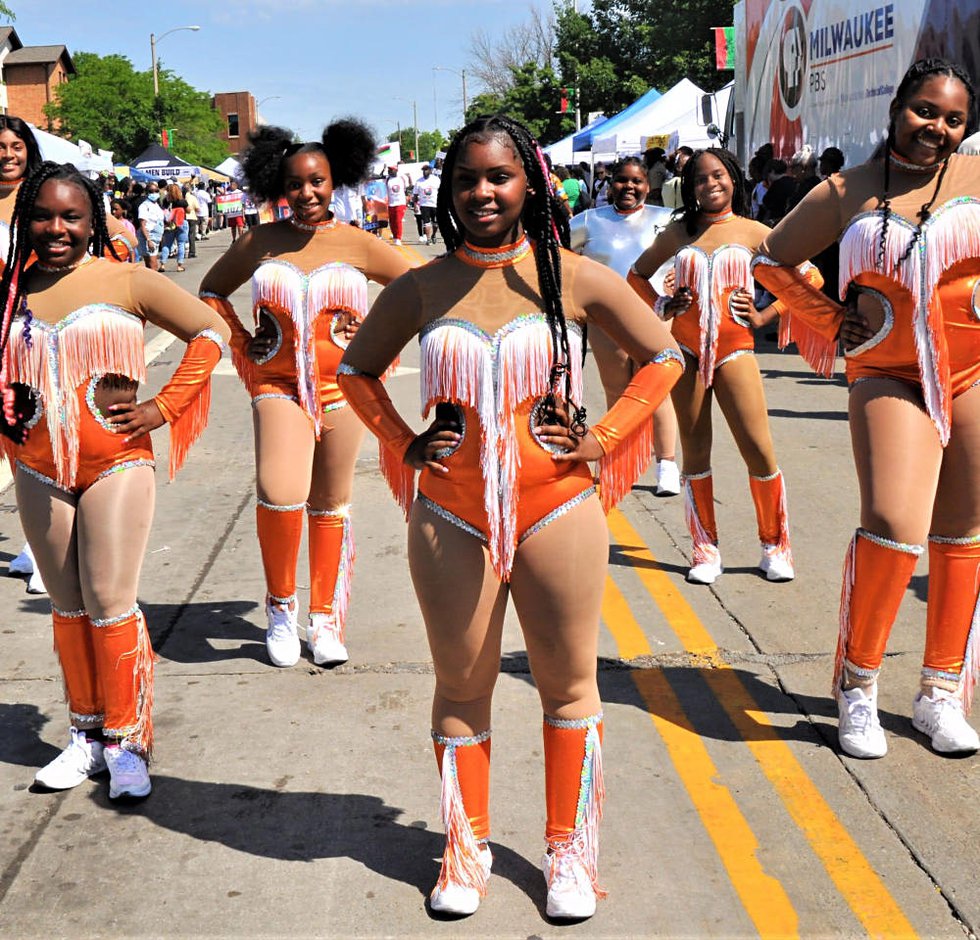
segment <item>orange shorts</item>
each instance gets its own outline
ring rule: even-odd
[[[74,486],[58,480],[58,471],[52,451],[46,415],[41,407],[29,424],[29,437],[25,444],[10,449],[18,469],[62,491],[78,495],[106,476],[136,466],[155,466],[150,434],[146,433],[128,442],[108,424],[105,417],[95,404],[94,393],[99,377],[95,376],[77,389],[79,416],[78,434],[79,440],[79,459]]]

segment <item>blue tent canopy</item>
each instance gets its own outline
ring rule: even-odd
[[[594,139],[600,134],[605,135],[613,131],[619,123],[630,119],[661,97],[661,93],[655,89],[651,89],[625,109],[601,124],[592,124],[574,136],[573,143],[573,151],[590,150]]]

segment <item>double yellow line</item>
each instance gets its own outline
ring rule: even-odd
[[[701,674],[854,915],[871,936],[915,936],[915,930],[883,883],[736,672],[722,661],[716,644],[686,600],[656,564],[650,549],[621,512],[614,509],[607,520],[613,538],[687,652],[704,658],[708,666]],[[675,768],[706,829],[750,918],[762,937],[798,935],[798,916],[780,880],[766,873],[757,856],[758,841],[729,790],[718,782],[719,772],[667,679],[659,669],[634,670],[633,679]],[[619,656],[627,659],[652,653],[649,642],[612,577],[607,579],[602,618],[618,646]]]

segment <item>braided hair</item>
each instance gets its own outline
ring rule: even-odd
[[[695,194],[695,177],[699,160],[704,155],[712,156],[722,164],[730,177],[733,185],[731,208],[734,214],[740,216],[748,216],[749,212],[746,203],[746,187],[744,174],[734,154],[723,148],[707,148],[696,150],[683,167],[681,174],[681,189],[682,205],[674,211],[674,220],[684,223],[688,236],[696,233],[698,220],[701,210]]]
[[[898,87],[889,109],[889,124],[885,140],[874,153],[873,159],[880,158],[883,162],[883,194],[880,208],[883,214],[882,224],[879,233],[876,263],[879,270],[883,269],[885,258],[887,231],[891,214],[890,195],[890,155],[894,151],[896,115],[908,99],[928,77],[943,76],[958,79],[966,88],[969,100],[967,123],[967,133],[969,133],[976,109],[976,96],[971,78],[963,68],[956,64],[940,58],[919,59],[907,70]],[[949,162],[948,156],[943,162],[931,198],[921,206],[917,214],[918,223],[905,251],[896,264],[896,270],[909,258],[922,234],[922,227],[930,217],[932,208],[938,196]]]
[[[6,353],[14,313],[24,296],[23,275],[32,252],[29,225],[37,197],[42,185],[50,180],[64,181],[77,186],[87,195],[91,206],[93,233],[90,249],[95,256],[101,256],[107,250],[118,259],[107,228],[105,208],[102,195],[93,182],[81,174],[73,165],[44,161],[25,181],[18,190],[10,226],[12,236],[4,270],[0,282],[0,297],[5,298],[0,326],[0,359],[3,363],[0,373],[0,387],[4,401],[4,417],[8,426],[15,424],[12,392],[7,383],[8,367]]]
[[[570,350],[562,300],[561,248],[568,248],[570,241],[568,220],[555,194],[544,157],[539,145],[526,127],[503,114],[478,117],[459,131],[450,144],[443,165],[443,179],[450,184],[440,186],[437,197],[437,220],[441,234],[449,252],[456,250],[464,241],[464,232],[453,203],[451,182],[459,153],[471,142],[484,143],[494,140],[507,140],[522,164],[529,184],[521,216],[524,231],[533,243],[539,289],[552,337],[552,362],[546,408],[553,410],[556,404],[555,394],[564,376],[564,399],[573,410],[571,430],[580,436],[585,433],[585,409],[571,402]]]
[[[374,136],[366,125],[352,117],[333,122],[325,128],[320,141],[297,142],[292,132],[284,127],[264,126],[249,134],[249,147],[241,157],[242,173],[250,191],[262,201],[276,201],[285,195],[284,177],[286,161],[294,155],[305,153],[319,153],[324,155],[328,162],[334,187],[353,186],[366,179],[375,157],[376,147]]]
[[[0,134],[4,131],[10,131],[25,144],[27,159],[24,175],[24,179],[35,171],[42,164],[42,159],[39,146],[29,124],[21,118],[11,115],[0,115]]]

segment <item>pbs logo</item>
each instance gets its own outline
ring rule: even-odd
[[[806,22],[802,9],[794,4],[788,6],[783,15],[779,38],[778,84],[784,112],[791,119],[797,118],[800,110],[806,86],[808,52]]]

